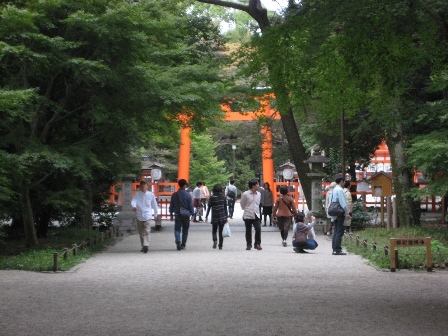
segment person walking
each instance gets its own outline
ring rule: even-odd
[[[261,243],[261,236],[260,205],[260,192],[258,192],[259,186],[258,180],[254,179],[249,181],[248,186],[250,188],[241,195],[240,204],[243,211],[243,219],[245,223],[246,231],[246,250],[251,250],[252,246],[252,225],[255,230],[255,239],[254,248],[258,250],[262,250]]]
[[[264,192],[264,196],[262,202],[262,214],[264,221],[264,225],[262,226],[267,226],[267,217],[269,217],[269,226],[272,226],[272,213],[274,201],[273,198],[274,198],[272,190],[270,189],[270,185],[267,181],[263,184]]]
[[[202,187],[202,183],[203,182],[199,181],[196,184],[196,186],[193,191],[192,196],[193,194],[193,203],[195,210],[194,215],[193,222],[197,222],[202,221],[203,210],[203,206],[201,200],[201,192],[200,188]],[[199,221],[195,218],[198,216],[199,217]]]
[[[210,197],[210,193],[209,190],[204,181],[201,181],[202,185],[201,187],[200,185],[200,196],[201,202],[203,209],[203,211],[206,211],[207,205],[208,202]]]
[[[190,224],[190,217],[194,215],[194,209],[193,204],[192,197],[186,189],[188,186],[186,179],[181,179],[177,182],[179,187],[178,191],[172,194],[169,208],[169,212],[171,216],[171,221],[174,213],[174,223],[175,221],[174,229],[175,243],[178,251],[179,250],[185,249],[187,241],[189,228]]]
[[[288,194],[288,186],[280,186],[280,194],[275,204],[274,209],[274,220],[277,220],[277,225],[280,231],[282,240],[282,244],[285,248],[287,245],[287,239],[289,230],[292,223],[292,218],[297,215],[297,211],[295,205],[294,199]]]
[[[334,202],[339,203],[344,210],[344,214],[340,216],[331,216],[331,219],[334,224],[334,229],[333,233],[332,242],[333,255],[346,255],[346,253],[342,251],[342,247],[341,245],[342,241],[342,237],[344,233],[344,223],[345,219],[350,219],[349,211],[348,206],[343,188],[344,184],[344,178],[340,177],[335,179],[336,185],[331,195],[330,204]]]
[[[208,216],[211,210],[212,213],[211,218],[212,229],[213,249],[216,249],[217,245],[221,250],[223,246],[223,238],[222,234],[224,225],[228,222],[227,200],[226,196],[222,192],[222,184],[215,184],[212,191],[213,193],[209,200],[207,210],[205,217],[205,221],[208,222]],[[217,232],[219,232],[219,243],[218,245]]]
[[[234,184],[236,180],[231,179],[230,181],[230,185],[226,187],[225,191],[225,195],[227,198],[228,210],[228,214],[230,219],[233,219],[234,208],[237,195],[237,188]]]
[[[332,232],[333,224],[331,217],[328,213],[328,208],[330,204],[331,195],[333,190],[336,185],[336,182],[331,182],[329,186],[328,187],[326,196],[325,201],[325,210],[328,220],[329,224],[327,232],[326,231],[327,236],[330,236]]]
[[[139,186],[139,190],[133,197],[131,201],[131,205],[133,210],[136,214],[137,222],[137,227],[141,244],[141,252],[148,253],[149,243],[150,223],[152,215],[152,212],[154,212],[154,221],[158,220],[157,219],[158,211],[158,207],[157,202],[153,193],[148,190],[148,186],[145,181],[141,181]]]

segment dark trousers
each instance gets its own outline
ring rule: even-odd
[[[229,198],[227,200],[228,207],[228,211],[229,217],[233,217],[235,201],[235,199]]]
[[[190,224],[190,218],[188,217],[183,217],[179,215],[175,215],[175,223],[174,228],[175,242],[181,242],[181,245],[185,246],[187,241],[188,236],[188,232]],[[181,236],[182,233],[182,238]]]
[[[244,219],[245,224],[246,228],[246,244],[252,246],[252,226],[254,227],[255,231],[255,242],[254,246],[257,245],[261,244],[261,222],[259,218],[255,218],[257,219]]]
[[[333,231],[332,244],[332,248],[334,252],[342,252],[342,248],[341,244],[342,242],[342,238],[344,234],[344,227],[345,217],[343,216],[339,216],[341,217],[337,217],[333,223],[334,224]]]
[[[219,234],[218,248],[223,246],[223,239],[222,235],[224,224],[213,224],[212,227],[212,235],[213,241],[217,241],[218,235]],[[219,232],[218,230],[219,228]]]

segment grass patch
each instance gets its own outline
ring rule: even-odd
[[[448,229],[420,227],[405,227],[397,229],[371,228],[359,231],[353,234],[352,244],[347,236],[342,242],[349,252],[360,255],[368,260],[377,267],[384,269],[390,268],[390,256],[384,254],[384,246],[389,246],[389,238],[401,238],[432,237],[431,243],[432,261],[434,267],[438,267],[445,268],[448,261]],[[398,249],[399,263],[399,268],[404,269],[419,269],[426,264],[426,247],[416,247],[406,248],[401,247]],[[378,245],[375,253],[371,245],[374,242]],[[359,236],[360,242],[358,248],[356,245],[356,236]],[[368,244],[367,248],[364,248],[363,243],[364,238]]]
[[[109,238],[108,235],[104,235],[103,243],[98,238],[96,245],[93,245],[93,240],[95,236],[99,238],[100,232],[93,230],[74,228],[55,228],[48,231],[47,238],[39,239],[39,247],[34,249],[26,248],[24,240],[9,240],[3,241],[0,251],[0,270],[21,270],[42,272],[43,271],[53,271],[53,252],[59,252],[58,271],[67,271],[92,256],[95,252],[99,251],[114,241],[114,238]],[[90,237],[91,243],[91,247],[86,247],[84,250],[78,249],[76,257],[71,250],[73,244],[79,245],[83,242],[86,242]],[[69,249],[67,260],[64,260],[62,254],[65,247]]]

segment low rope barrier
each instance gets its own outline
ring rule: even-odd
[[[362,240],[362,242],[363,246],[366,251],[370,246],[371,248],[373,253],[377,253],[377,246],[378,246],[376,242],[368,243],[367,239],[362,239],[358,234],[355,238],[355,243],[356,247],[359,247]],[[389,256],[389,247],[390,246],[386,245],[383,248],[383,252],[386,257]],[[350,244],[353,244],[353,235],[350,231],[348,234]],[[444,267],[442,268],[448,267],[448,262],[444,262],[446,263],[444,265],[434,264],[434,267]],[[445,256],[445,254],[441,252],[435,252],[431,253],[434,255],[441,256]],[[424,254],[416,252],[417,253],[411,253],[407,252],[407,255],[420,255],[418,256],[424,255]],[[398,260],[398,251],[397,250],[393,251],[396,255],[395,255],[397,262]],[[347,236],[347,233],[344,233],[344,240]],[[448,260],[448,257],[445,257],[446,260]]]
[[[83,251],[87,248],[91,248],[92,244],[91,238],[87,238],[86,240],[79,244],[73,244],[71,249],[67,248],[63,248],[62,254],[63,260],[68,260],[68,255],[71,250],[73,256],[77,256],[78,250],[79,249]],[[118,229],[112,226],[112,227],[105,231],[100,233],[98,237],[96,234],[93,238],[93,246],[98,244],[98,238],[101,243],[104,241],[104,237],[106,234],[109,238],[116,237],[118,233]],[[59,252],[53,252],[53,272],[57,272],[58,268],[59,260]]]
[[[376,242],[368,243],[367,239],[362,239],[363,246],[365,250],[370,246],[371,247],[373,252],[376,252],[377,250],[377,244]],[[354,238],[356,238],[356,243],[355,241],[356,247],[358,247],[360,246],[361,239],[359,235],[358,235]],[[383,248],[385,256],[388,256],[389,251],[389,247],[387,245]],[[351,245],[353,242],[353,235],[350,231],[350,233],[348,233]],[[348,236],[346,235],[348,234],[344,233],[344,237]]]

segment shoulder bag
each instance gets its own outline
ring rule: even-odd
[[[328,209],[328,213],[331,217],[332,216],[340,217],[345,215],[345,211],[342,207],[339,202],[334,202],[331,200],[332,201],[329,206]],[[332,198],[333,200],[334,191],[332,193]]]

